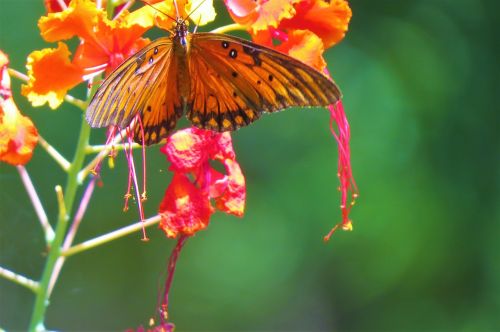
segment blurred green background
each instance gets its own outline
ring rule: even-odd
[[[234,146],[247,180],[248,196],[246,213],[243,219],[216,213],[208,229],[189,241],[181,254],[171,294],[170,316],[180,331],[296,330],[327,331],[373,330],[474,331],[500,330],[499,118],[498,114],[499,78],[498,1],[462,0],[372,1],[352,0],[353,17],[346,40],[326,53],[330,69],[341,88],[352,131],[352,164],[361,195],[352,211],[354,232],[337,232],[327,245],[321,239],[340,218],[336,174],[336,145],[328,130],[329,113],[323,110],[293,110],[268,116],[234,134]],[[164,278],[166,261],[175,241],[167,239],[155,228],[149,228],[150,243],[140,242],[140,232],[68,259],[53,295],[45,323],[50,330],[120,330],[146,323],[155,310],[158,288]],[[0,164],[0,265],[36,279],[41,275],[45,254],[43,235],[15,167]],[[9,54],[12,67],[23,72],[26,56],[33,50],[50,46],[41,39],[36,24],[44,9],[41,0],[0,0],[0,48]],[[121,212],[128,171],[121,154],[115,170],[103,169],[104,186],[97,189],[76,239],[77,243],[136,221],[137,211]],[[42,135],[70,159],[82,115],[68,103],[56,112],[44,107],[33,109],[19,93],[20,81],[13,80],[14,97],[21,110],[32,118]],[[0,327],[19,331],[27,327],[33,304],[32,293],[0,278]],[[58,213],[53,186],[64,182],[64,175],[41,148],[37,148],[33,159],[27,167],[51,219]],[[148,217],[155,213],[170,179],[165,159],[156,146],[148,150],[149,198],[146,207]],[[104,132],[96,131],[91,138],[94,143],[103,142]],[[220,25],[229,21],[219,1]]]

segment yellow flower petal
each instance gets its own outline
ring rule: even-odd
[[[190,15],[190,19],[196,24],[202,26],[206,24],[215,20],[216,14],[213,4],[213,0],[192,0],[188,2],[186,7],[188,15]]]

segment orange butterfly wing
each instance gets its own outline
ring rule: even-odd
[[[139,143],[143,143],[148,145],[156,143],[168,135],[175,126],[178,119],[182,114],[183,110],[181,99],[178,94],[177,83],[177,67],[173,53],[172,42],[170,38],[160,38],[150,44],[127,60],[110,74],[98,89],[87,110],[86,117],[89,124],[93,127],[104,127],[114,125],[123,128],[127,127],[138,113],[142,123],[136,123],[134,130],[134,140]]]
[[[319,71],[287,55],[233,36],[210,33],[198,33],[190,35],[189,74],[191,81],[191,94],[188,100],[187,116],[194,126],[219,131],[230,131],[249,124],[259,118],[262,112],[273,112],[295,106],[325,106],[335,103],[340,97],[340,91],[334,83]]]

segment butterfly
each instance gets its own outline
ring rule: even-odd
[[[317,70],[285,54],[238,37],[215,33],[189,33],[185,19],[177,18],[170,36],[157,39],[126,60],[106,78],[96,92],[87,109],[86,118],[91,127],[106,127],[111,125],[126,129],[137,116],[140,123],[134,126],[133,138],[135,142],[147,145],[158,143],[172,132],[183,113],[195,127],[221,132],[232,131],[254,122],[264,113],[270,113],[294,106],[328,106],[340,99],[340,91],[334,82]]]

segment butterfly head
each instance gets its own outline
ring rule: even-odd
[[[188,34],[188,27],[185,19],[181,19],[180,17],[176,19],[174,23],[173,34],[174,39],[178,40],[182,46],[186,46],[187,42],[186,38]]]

